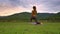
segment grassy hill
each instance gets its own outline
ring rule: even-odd
[[[60,12],[58,13],[48,17],[49,20],[56,21],[54,20],[59,21],[60,21]]]
[[[30,17],[31,17],[31,13],[25,12],[21,12],[23,13],[19,13],[8,16],[2,17],[0,17],[0,21],[4,21],[2,20],[7,21],[7,20],[10,21],[14,20],[19,21],[29,21]],[[60,13],[55,14],[51,13],[38,13],[37,16],[38,19],[41,20],[54,19],[59,19],[60,21]]]

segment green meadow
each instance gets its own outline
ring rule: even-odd
[[[42,25],[38,24],[40,25],[33,24],[30,22],[0,22],[0,34],[60,34],[60,23],[58,22],[43,22],[43,24]]]

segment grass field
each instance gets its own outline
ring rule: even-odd
[[[58,22],[55,23],[51,22],[44,22],[44,24],[42,25],[36,25],[32,24],[29,22],[0,22],[0,34],[60,34],[60,23]]]

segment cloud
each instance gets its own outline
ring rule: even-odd
[[[10,10],[9,13],[11,11],[12,12],[13,10],[14,13],[18,11],[18,12],[23,11],[24,13],[24,10],[27,11],[31,12],[33,4],[34,5],[38,6],[37,7],[37,11],[41,13],[41,12],[45,12],[43,13],[48,12],[49,14],[49,12],[53,13],[54,12],[60,12],[60,0],[0,0],[0,13],[3,12],[5,13],[8,12],[8,10]],[[22,9],[23,10],[18,10],[18,9]],[[17,9],[16,10],[16,8],[17,8]],[[5,12],[5,11],[6,11],[7,12]]]
[[[57,10],[55,11],[59,10],[60,6],[60,0],[0,0],[0,8],[1,6],[5,7],[3,6],[11,8],[9,7],[12,7],[23,6],[21,7],[27,8],[32,7],[30,6],[35,4],[38,5],[39,8],[39,5],[45,6],[43,7],[47,9],[45,10],[52,10],[50,11],[55,10],[53,11]]]
[[[60,11],[59,7],[60,9],[60,0],[47,0],[44,2],[42,3],[44,4],[46,8],[49,8],[46,10],[55,11]]]
[[[53,12],[57,12],[60,11],[60,0],[21,0],[21,2],[23,2],[23,4],[21,3],[21,4],[23,7],[26,7],[28,8],[31,7],[31,5],[34,5],[35,4],[37,7],[39,7],[40,11],[45,10],[49,12],[52,12],[53,11]],[[41,8],[41,7],[43,7]],[[43,9],[41,10],[41,9]]]
[[[0,7],[2,5],[11,7],[9,6],[13,7],[11,6],[15,7],[20,5],[20,1],[18,0],[0,0]]]

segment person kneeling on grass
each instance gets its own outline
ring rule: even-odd
[[[36,24],[40,24],[37,20],[36,16],[37,18],[37,13],[36,6],[33,6],[32,14],[31,15],[31,19],[30,19],[32,23],[32,20],[34,20]]]

